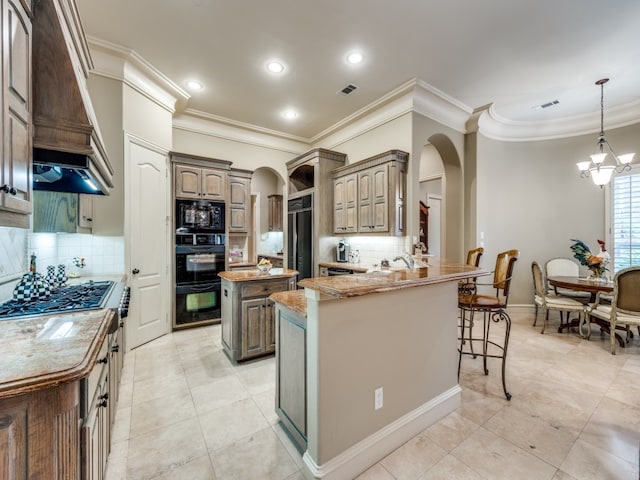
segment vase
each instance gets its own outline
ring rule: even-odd
[[[57,277],[55,271],[55,266],[51,265],[50,265],[48,266],[47,267],[47,273],[45,277],[45,279],[48,283],[50,286],[52,291],[55,291],[57,289],[58,285]]]
[[[66,284],[67,280],[66,270],[65,265],[61,264],[59,264],[57,268],[57,275],[56,279],[58,284],[58,286],[63,286]]]

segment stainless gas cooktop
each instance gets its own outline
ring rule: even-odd
[[[11,300],[0,305],[0,320],[28,316],[52,314],[94,309],[104,308],[116,282],[110,281],[92,281],[79,284],[60,287],[46,299],[37,299],[26,301]]]

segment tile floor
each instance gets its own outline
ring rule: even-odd
[[[460,383],[463,390],[461,407],[415,437],[360,475],[357,480],[514,479],[594,480],[639,478],[640,415],[640,340],[637,334],[631,347],[609,354],[609,339],[595,328],[591,341],[581,340],[575,332],[557,334],[552,320],[546,334],[531,326],[532,314],[512,313],[513,323],[507,367],[507,385],[514,397],[509,403],[503,398],[498,360],[490,360],[488,377],[481,374],[481,360],[464,357]],[[274,357],[236,366],[231,364],[220,348],[220,325],[171,333],[127,354],[106,480],[179,479],[210,480],[246,479],[257,480],[303,480],[301,458],[279,425],[274,410]]]

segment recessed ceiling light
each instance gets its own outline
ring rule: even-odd
[[[348,63],[353,64],[357,64],[363,61],[363,56],[361,53],[357,52],[352,52],[348,54],[346,59]]]
[[[284,70],[284,65],[281,63],[277,61],[271,61],[267,63],[266,67],[269,72],[274,73],[282,73]]]
[[[282,116],[287,119],[295,119],[298,115],[296,111],[292,110],[287,110],[283,112],[282,111]]]
[[[194,80],[190,80],[186,82],[186,84],[189,89],[194,91],[198,91],[203,89],[203,84],[197,81]]]

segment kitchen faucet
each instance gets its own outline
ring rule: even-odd
[[[413,270],[414,266],[414,260],[412,256],[407,252],[405,252],[405,253],[393,259],[393,261],[402,260],[403,260],[405,264],[406,264],[408,269]]]

